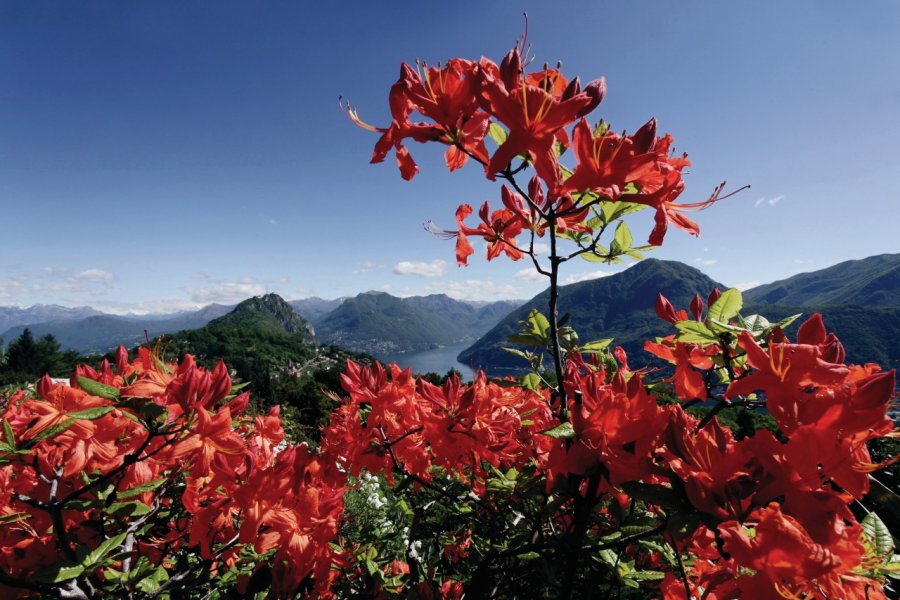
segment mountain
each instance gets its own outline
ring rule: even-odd
[[[69,308],[56,305],[46,305],[38,304],[27,308],[9,307],[0,307],[0,332],[16,327],[36,323],[76,320],[104,314],[88,306]]]
[[[316,322],[317,335],[320,341],[349,349],[383,356],[396,353],[419,351],[476,339],[519,303],[504,301],[475,306],[440,294],[419,297],[399,298],[383,292],[367,292],[345,300],[339,306]]]
[[[305,319],[315,325],[326,315],[334,310],[347,299],[346,298],[324,299],[317,297],[303,298],[305,299],[293,300],[288,302],[294,309],[298,313]]]
[[[232,308],[214,303],[197,311],[170,318],[162,318],[155,317],[144,319],[132,316],[126,317],[98,313],[87,317],[31,323],[27,325],[36,339],[49,334],[53,335],[64,349],[71,349],[83,353],[104,353],[122,344],[129,347],[145,341],[145,329],[150,338],[183,330],[201,327],[213,319],[226,313]],[[4,330],[0,336],[7,343],[19,337],[25,328],[23,324]]]
[[[251,298],[240,303],[230,312],[209,322],[206,329],[214,329],[222,326],[245,327],[272,334],[285,334],[296,337],[307,344],[315,344],[315,333],[311,325],[294,310],[292,306],[276,294],[271,293],[263,296]]]
[[[773,321],[798,313],[804,315],[787,330],[789,337],[794,335],[799,324],[814,313],[822,313],[827,329],[835,333],[845,346],[848,362],[858,363],[875,362],[888,369],[900,365],[900,255],[882,255],[856,261],[850,261],[812,273],[806,273],[744,292],[743,315],[760,314]],[[649,362],[642,348],[644,340],[673,333],[673,329],[655,315],[654,305],[657,292],[662,292],[678,308],[686,308],[695,291],[704,297],[717,284],[696,269],[678,262],[647,259],[616,275],[560,287],[559,314],[571,313],[571,323],[583,341],[613,337],[615,345],[622,345],[633,359],[633,367]],[[525,369],[525,361],[501,349],[513,346],[506,338],[518,330],[518,321],[524,320],[532,307],[546,312],[549,292],[545,291],[505,318],[494,328],[459,355],[460,362],[486,368],[490,373]]]
[[[694,268],[678,262],[653,259],[645,259],[625,271],[606,277],[559,287],[559,316],[570,314],[569,323],[578,333],[582,341],[614,337],[616,345],[622,345],[632,356],[642,353],[643,341],[671,333],[671,326],[658,318],[655,312],[655,300],[660,291],[677,307],[686,307],[696,292],[705,297],[715,287],[725,288]],[[518,322],[525,319],[534,307],[546,314],[550,290],[545,290],[503,319],[492,329],[459,355],[459,362],[487,369],[491,373],[510,370],[522,370],[527,366],[522,359],[502,350],[512,345],[506,338],[519,330]]]
[[[341,392],[339,377],[346,359],[361,360],[367,359],[333,347],[317,346],[311,325],[277,294],[268,294],[243,301],[229,313],[213,320],[199,329],[182,331],[165,339],[163,345],[169,355],[181,356],[189,352],[202,364],[212,367],[219,359],[223,360],[237,380],[248,383],[254,410],[265,412],[273,405],[278,404],[286,431],[294,439],[315,442],[319,435],[319,427],[327,421],[335,403],[328,394]]]
[[[276,294],[268,294],[264,296],[251,298],[240,303],[230,312],[209,322],[200,328],[181,331],[164,339],[163,343],[167,350],[179,356],[189,352],[202,363],[212,363],[221,358],[245,380],[259,380],[267,377],[270,369],[305,363],[316,356],[316,341],[310,324],[297,314],[289,304]]]
[[[356,351],[368,352],[379,355],[408,351],[416,351],[453,343],[457,338],[453,322],[448,318],[423,311],[390,294],[379,292],[367,292],[348,299],[317,323],[317,333],[320,341]]]
[[[756,287],[744,292],[745,302],[771,305],[776,304],[790,306],[831,306],[846,305],[876,307],[900,307],[900,254],[884,254],[857,260],[846,261],[821,270],[796,275],[789,278]]]

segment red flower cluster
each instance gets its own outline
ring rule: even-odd
[[[185,578],[185,552],[196,553],[207,572],[252,571],[257,565],[247,562],[248,548],[260,556],[274,553],[273,590],[278,597],[291,597],[303,586],[319,595],[327,593],[334,554],[328,543],[335,538],[343,502],[343,479],[332,464],[313,454],[304,446],[285,446],[277,408],[253,419],[240,416],[248,405],[248,394],[229,396],[232,382],[222,362],[212,372],[197,366],[189,355],[178,365],[165,365],[144,348],[132,364],[120,347],[115,373],[105,360],[98,372],[86,366],[79,367],[71,385],[55,384],[45,377],[38,386],[38,398],[20,393],[10,399],[2,414],[4,434],[0,458],[0,568],[6,575],[0,585],[5,598],[61,586],[95,585],[99,582],[141,585],[135,570],[141,560],[148,577],[160,569]],[[69,572],[47,569],[74,562]],[[240,587],[250,580],[242,575]]]
[[[478,213],[482,222],[473,229],[462,223],[474,210],[466,203],[457,210],[458,230],[440,233],[457,238],[457,262],[464,266],[472,250],[466,236],[478,235],[487,239],[489,261],[503,252],[514,261],[524,256],[515,239],[524,231],[541,232],[551,227],[563,232],[577,224],[581,231],[591,233],[594,228],[587,223],[591,207],[602,201],[626,201],[650,206],[656,210],[656,224],[650,236],[650,245],[661,245],[669,223],[697,236],[700,228],[683,215],[684,211],[702,209],[720,199],[721,186],[706,202],[675,204],[684,187],[681,171],[690,164],[685,155],[677,156],[671,152],[674,139],[668,134],[658,138],[656,119],[651,119],[631,135],[614,133],[603,120],[593,128],[584,117],[598,107],[607,92],[602,76],[583,87],[577,77],[569,81],[559,70],[547,67],[527,73],[522,47],[516,47],[498,64],[484,57],[479,62],[451,58],[445,66],[413,68],[403,62],[399,79],[389,93],[392,122],[388,128],[376,128],[361,121],[352,107],[345,108],[349,117],[360,126],[382,134],[375,147],[371,162],[381,162],[393,146],[402,177],[411,180],[419,170],[404,144],[405,139],[449,145],[444,158],[450,171],[460,168],[471,158],[481,163],[489,180],[499,176],[512,181],[512,175],[531,164],[537,173],[528,191],[515,196],[504,186],[503,208],[492,212],[487,202]],[[571,171],[560,164],[560,154],[571,144],[567,129],[571,127],[576,163]],[[499,147],[489,156],[484,139],[490,132]],[[416,111],[429,121],[411,121]],[[522,207],[510,206],[514,197]]]
[[[363,470],[373,473],[401,472],[419,482],[431,482],[435,466],[469,484],[477,494],[483,491],[487,464],[499,468],[519,468],[547,452],[555,440],[537,434],[556,425],[545,397],[517,386],[505,387],[488,381],[482,372],[471,384],[462,384],[453,376],[441,388],[391,365],[390,377],[379,363],[368,368],[349,361],[340,382],[350,396],[333,412],[331,424],[323,434],[323,450],[352,475],[357,475]]]
[[[776,422],[783,441],[765,429],[739,441],[714,419],[704,427],[677,407],[672,414],[663,449],[658,452],[672,479],[678,481],[691,504],[704,515],[704,525],[685,544],[685,549],[698,557],[689,578],[697,591],[727,597],[884,598],[880,583],[861,574],[866,555],[860,527],[848,505],[864,496],[869,488],[868,473],[884,465],[872,465],[866,442],[891,434],[895,426],[885,413],[895,386],[895,371],[883,372],[875,365],[844,365],[844,351],[834,334],[826,334],[820,315],[814,315],[799,328],[797,343],[790,343],[777,328],[763,347],[748,330],[741,333],[737,342],[746,362],[724,392],[724,402],[757,393]],[[687,370],[699,345],[676,342],[675,358]],[[704,358],[718,357],[724,350],[714,345],[705,345]],[[684,592],[679,583],[672,581],[666,589],[676,598]],[[663,357],[658,345],[653,352]]]

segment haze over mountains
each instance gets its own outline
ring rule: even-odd
[[[104,352],[122,343],[128,346],[143,342],[145,328],[151,337],[200,328],[224,319],[229,327],[213,326],[232,335],[240,327],[250,301],[254,313],[274,314],[279,328],[295,333],[307,344],[333,344],[352,351],[383,355],[417,351],[466,342],[475,342],[459,356],[461,362],[496,373],[523,368],[525,362],[502,349],[532,307],[546,310],[546,291],[527,302],[468,303],[442,295],[400,298],[381,292],[366,292],[352,298],[325,299],[310,298],[286,302],[273,294],[242,303],[236,316],[231,306],[211,305],[195,312],[143,317],[105,315],[89,307],[69,308],[40,305],[26,309],[0,307],[0,324],[6,328],[0,336],[7,343],[18,337],[27,324],[36,338],[52,333],[62,346],[84,352]],[[744,315],[759,313],[773,320],[796,313],[823,312],[827,327],[840,337],[852,362],[875,361],[888,368],[900,362],[900,253],[844,262],[825,269],[760,286],[744,292]],[[679,308],[685,308],[696,291],[705,297],[714,286],[725,287],[691,266],[676,262],[647,259],[616,275],[560,287],[560,314],[568,314],[582,341],[612,337],[632,355],[636,366],[648,360],[642,350],[643,340],[672,333],[668,325],[657,318],[653,307],[657,293],[661,291]]]

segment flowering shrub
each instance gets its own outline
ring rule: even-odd
[[[457,262],[464,266],[474,251],[468,238],[483,237],[489,258],[530,259],[551,288],[547,314],[533,310],[513,339],[531,370],[520,379],[489,381],[483,373],[466,385],[453,376],[439,387],[393,366],[347,364],[340,395],[318,450],[286,443],[277,408],[264,415],[245,415],[249,397],[235,388],[223,363],[208,371],[189,358],[168,366],[146,348],[133,363],[120,348],[115,366],[79,367],[69,386],[42,380],[35,397],[19,393],[9,398],[2,415],[0,466],[0,585],[7,596],[101,597],[352,596],[384,598],[400,595],[422,598],[657,596],[668,598],[885,598],[885,583],[899,571],[891,532],[866,505],[874,465],[866,444],[895,434],[886,412],[896,384],[894,371],[847,363],[844,348],[816,314],[801,325],[793,343],[784,332],[791,319],[773,324],[760,315],[743,316],[740,292],[714,290],[680,310],[660,295],[656,312],[675,329],[668,337],[648,341],[645,350],[673,367],[665,380],[652,370],[632,368],[624,351],[607,340],[584,341],[556,315],[560,266],[573,258],[616,263],[662,244],[669,224],[696,235],[700,228],[684,214],[723,200],[722,185],[702,202],[678,203],[687,156],[672,154],[673,139],[651,119],[631,135],[587,119],[607,93],[602,77],[584,86],[549,66],[529,72],[524,40],[501,61],[452,59],[442,66],[405,65],[389,94],[392,123],[383,129],[366,125],[348,105],[346,111],[355,122],[380,134],[371,161],[380,163],[392,149],[404,180],[418,172],[407,141],[444,143],[449,171],[475,163],[490,181],[501,179],[501,208],[481,207],[474,227],[469,204],[456,209],[457,229],[432,231],[456,241]],[[774,428],[736,434],[718,419],[723,410],[768,411]],[[636,246],[625,218],[649,208],[654,214],[647,245]],[[534,252],[538,237],[549,239],[549,257]],[[516,177],[533,170],[524,186]],[[564,166],[571,145],[574,164]]]
[[[0,563],[0,590],[6,598],[39,593],[73,598],[103,596],[152,597],[218,580],[209,592],[215,598],[227,584],[245,593],[259,587],[259,580],[270,580],[273,594],[286,598],[299,589],[326,595],[335,554],[328,543],[336,536],[344,487],[342,474],[304,446],[286,446],[277,408],[264,415],[244,416],[250,395],[232,393],[232,383],[223,362],[210,372],[195,365],[189,356],[178,365],[166,365],[145,348],[132,364],[121,346],[115,371],[105,360],[98,371],[86,366],[79,367],[70,385],[52,383],[46,376],[39,384],[37,398],[20,393],[10,398],[2,414],[3,440],[0,444]]]

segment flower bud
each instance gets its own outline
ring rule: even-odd
[[[651,118],[642,126],[638,129],[632,137],[634,144],[635,151],[642,154],[652,151],[655,147],[656,143],[657,123],[655,118]]]
[[[502,61],[500,67],[500,74],[503,82],[507,89],[511,89],[518,86],[520,78],[522,74],[522,63],[520,53],[516,47],[508,52]]]
[[[695,293],[695,295],[691,302],[690,307],[693,316],[696,321],[702,322],[703,305],[703,301],[699,293]]]
[[[602,101],[606,93],[606,85],[605,78],[600,77],[587,85],[582,92],[590,97],[590,103],[579,111],[575,117],[578,118],[585,116],[596,108]]]
[[[581,93],[581,88],[580,81],[577,75],[575,78],[571,80],[566,88],[563,93],[561,99],[564,101],[569,99]]]

